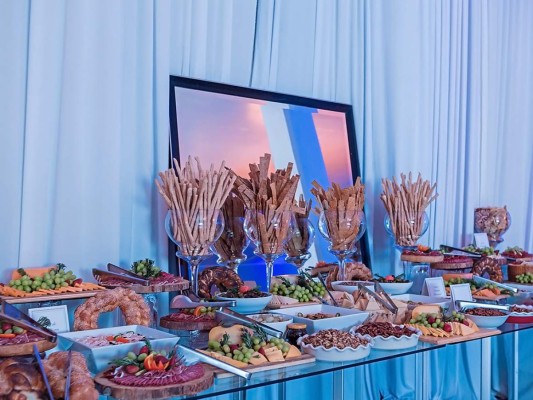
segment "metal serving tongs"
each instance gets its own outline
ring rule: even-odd
[[[100,283],[105,284],[106,277],[116,279],[124,282],[142,285],[147,286],[149,285],[149,281],[138,276],[132,273],[128,274],[102,270],[95,268],[93,268],[92,272],[95,279]]]
[[[455,303],[456,309],[463,311],[472,308],[479,308],[494,309],[502,311],[510,311],[510,306],[508,305],[492,304],[475,302],[460,300],[456,300]]]
[[[518,288],[517,288],[510,286],[494,281],[484,278],[480,276],[474,275],[473,280],[480,283],[487,285],[487,284],[491,284],[496,286],[505,290],[507,290],[513,293],[517,293],[519,292]]]
[[[220,311],[216,311],[215,315],[215,319],[219,322],[228,322],[228,321],[240,323],[253,328],[255,326],[260,328],[268,334],[277,338],[281,338],[284,333],[269,326],[259,322],[246,316],[226,308],[224,308]]]
[[[171,300],[170,308],[175,309],[190,309],[195,308],[199,306],[210,307],[236,307],[236,300],[215,301],[211,301],[207,300],[203,301],[195,301],[190,299],[190,297],[183,295],[177,295]]]
[[[0,319],[4,320],[36,334],[53,343],[57,342],[57,333],[49,329],[44,327],[24,313],[15,307],[8,303],[2,300],[0,308]]]
[[[397,315],[398,311],[398,307],[396,305],[389,296],[383,289],[378,282],[374,282],[374,292],[367,287],[360,283],[358,283],[359,296],[363,293],[367,294],[375,298],[377,302],[387,309],[389,311],[395,315]],[[357,299],[354,300],[357,301]]]
[[[241,369],[218,359],[212,357],[199,351],[184,345],[180,344],[176,344],[176,348],[182,352],[182,354],[192,356],[205,363],[224,370],[234,374],[248,380],[252,377],[252,373]]]
[[[472,251],[459,248],[442,244],[441,243],[440,248],[446,251],[454,250],[468,254],[477,258],[479,258],[483,257],[483,255],[477,252]],[[517,261],[517,259],[512,257],[506,257],[504,256],[507,260],[512,261]],[[447,254],[450,255],[454,255],[452,254]]]
[[[318,272],[317,277],[326,290],[332,301],[333,305],[339,307],[339,305],[333,296],[330,291],[327,287],[326,283],[321,273],[319,273]],[[320,296],[320,300],[321,300],[323,304],[329,305],[326,300],[321,297]]]

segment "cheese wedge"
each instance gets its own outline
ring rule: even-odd
[[[436,314],[441,315],[441,307],[438,305],[419,305],[412,310],[412,318],[415,319],[420,315],[423,314]]]
[[[197,350],[199,351],[214,358],[227,363],[234,366],[238,368],[243,368],[248,366],[248,364],[241,361],[235,360],[229,357],[225,356],[224,356],[213,351]]]
[[[285,360],[283,356],[282,351],[280,350],[276,347],[270,347],[272,348],[267,348],[263,351],[265,351],[266,358],[267,358],[269,362],[277,362],[281,361],[281,362]]]
[[[291,345],[289,350],[285,357],[285,359],[293,358],[301,356],[301,352],[296,346],[292,345]]]
[[[250,358],[249,361],[250,364],[255,365],[260,365],[268,362],[267,358],[262,355],[261,353],[255,352],[254,352]]]

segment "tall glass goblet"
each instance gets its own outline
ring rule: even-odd
[[[244,217],[233,217],[231,218],[225,218],[225,227],[222,233],[213,246],[215,251],[218,256],[217,263],[228,267],[238,273],[238,266],[248,257],[243,253],[249,244],[249,240],[244,231]]]
[[[408,249],[416,249],[418,240],[425,234],[429,226],[429,218],[426,212],[416,213],[418,214],[406,215],[401,218],[391,218],[388,213],[385,215],[384,224],[386,232],[392,237],[395,243],[395,248],[401,251]]]
[[[189,217],[189,213],[179,210],[172,209],[168,211],[165,221],[165,227],[167,234],[177,247],[176,256],[187,261],[189,268],[190,286],[196,296],[198,293],[198,267],[201,262],[213,254],[211,247],[221,234],[224,227],[224,221],[221,211],[217,209],[199,209],[196,213]]]
[[[294,224],[294,217],[291,211],[273,211],[265,212],[249,209],[245,212],[244,227],[246,234],[256,247],[253,253],[264,259],[266,266],[266,291],[270,290],[274,261],[284,253],[284,245],[290,238]]]
[[[287,254],[286,261],[296,266],[299,272],[303,272],[305,263],[311,256],[309,250],[314,241],[315,233],[314,227],[308,217],[297,214],[294,217],[295,223],[291,237],[287,242],[284,247],[286,254]]]
[[[366,219],[363,211],[355,211],[332,209],[322,211],[319,221],[319,230],[324,237],[330,242],[329,251],[336,256],[339,262],[339,269],[338,280],[345,280],[346,259],[353,255],[357,250],[356,244],[366,230]]]

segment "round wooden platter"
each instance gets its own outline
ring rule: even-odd
[[[400,258],[402,262],[403,261],[415,263],[430,264],[428,263],[442,262],[445,256],[441,255],[425,255],[421,254],[417,255],[409,254],[402,254]]]
[[[185,290],[189,289],[189,281],[185,280],[179,283],[170,284],[152,285],[145,286],[136,284],[130,285],[111,285],[102,283],[101,286],[112,289],[120,287],[131,289],[138,294],[144,294],[157,293],[178,291]]]
[[[19,344],[7,345],[0,346],[0,357],[5,357],[20,356],[29,355],[33,354],[33,346],[36,345],[40,353],[54,348],[58,344],[45,340],[38,340],[40,341]]]
[[[139,387],[119,385],[104,377],[102,372],[95,376],[94,380],[100,393],[110,396],[116,399],[139,400],[146,400],[161,399],[179,396],[193,395],[209,388],[214,383],[214,372],[212,368],[204,364],[204,376],[185,383],[172,385]]]
[[[172,330],[177,330],[192,331],[196,330],[201,331],[208,331],[218,325],[218,322],[214,318],[210,320],[204,321],[174,321],[166,319],[163,317],[161,317],[159,323],[160,327]]]

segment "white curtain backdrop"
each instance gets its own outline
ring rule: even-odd
[[[0,282],[8,280],[12,268],[63,262],[89,278],[91,268],[111,262],[126,265],[137,258],[154,257],[164,268],[167,263],[166,239],[162,227],[164,209],[152,183],[158,171],[166,168],[168,160],[168,74],[173,74],[353,104],[363,179],[366,184],[366,206],[373,262],[376,273],[400,272],[397,257],[383,227],[384,210],[379,198],[381,178],[412,171],[438,183],[439,198],[431,208],[431,226],[423,241],[435,246],[442,243],[460,245],[470,242],[475,206],[507,205],[514,220],[503,245],[517,245],[533,251],[533,187],[531,183],[533,136],[533,2],[528,0],[433,0],[408,0],[400,2],[383,0],[188,0],[118,1],[0,0],[0,225],[3,230],[0,242]]]

